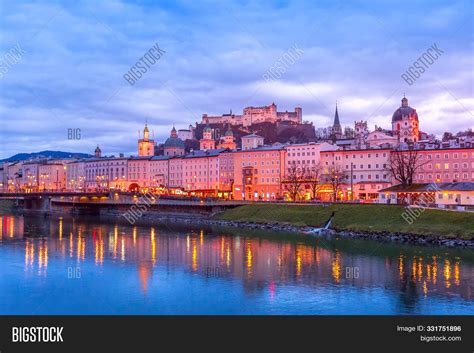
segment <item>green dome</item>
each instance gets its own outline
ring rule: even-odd
[[[184,142],[180,139],[176,137],[169,137],[166,141],[164,145],[164,148],[180,148],[184,149],[185,147],[185,146]]]

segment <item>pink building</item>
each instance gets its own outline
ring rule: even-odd
[[[375,202],[378,198],[378,190],[382,189],[391,185],[391,179],[387,172],[387,168],[389,161],[390,149],[372,149],[370,150],[344,150],[321,152],[321,162],[324,174],[329,174],[332,167],[340,168],[344,173],[346,177],[344,185],[342,187],[342,200],[358,200]],[[326,187],[321,192],[326,195],[325,199],[329,196],[332,191]]]
[[[265,201],[278,199],[283,197],[283,191],[281,182],[283,177],[283,168],[285,165],[285,150],[283,146],[263,146],[258,148],[234,152],[234,198],[238,200],[265,200]]]
[[[234,190],[234,183],[235,179],[234,170],[234,160],[235,154],[231,151],[225,151],[219,154],[219,190],[222,192],[222,196],[226,198],[230,197]]]
[[[182,165],[182,172],[183,176],[182,180],[184,189],[191,193],[198,193],[202,195],[209,195],[216,194],[219,189],[219,154],[222,150],[210,150],[206,151],[194,151],[180,158]]]
[[[169,182],[169,163],[170,157],[166,156],[155,156],[150,159],[149,173],[151,182],[150,186],[155,187],[162,187],[164,188],[168,186]]]
[[[459,182],[474,181],[474,148],[453,148],[449,149],[419,150],[420,162],[423,164],[421,168],[417,170],[414,180],[415,183],[448,182]]]
[[[146,187],[151,186],[152,177],[150,171],[151,162],[152,157],[143,156],[145,157],[135,157],[128,159],[127,167],[128,173],[128,179],[127,177],[128,185],[128,189],[132,191],[137,191],[141,189]]]
[[[40,190],[61,191],[66,189],[66,166],[61,163],[57,162],[53,162],[49,164],[42,164],[38,166],[39,182],[39,186]]]

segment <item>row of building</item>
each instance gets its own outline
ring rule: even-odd
[[[328,200],[333,196],[333,187],[322,178],[336,169],[345,177],[338,190],[338,199],[353,200],[377,200],[379,191],[396,183],[388,171],[392,149],[384,148],[374,149],[344,150],[326,142],[320,143],[263,145],[261,139],[254,137],[258,146],[253,148],[234,150],[226,148],[193,151],[187,154],[170,156],[102,157],[98,148],[95,157],[75,160],[45,160],[5,163],[1,171],[1,185],[4,191],[60,191],[64,190],[81,191],[93,191],[113,189],[125,191],[148,190],[159,192],[251,200],[275,200],[289,197],[287,184],[294,170],[320,170],[321,184],[318,188],[318,195],[312,195],[310,184],[302,183],[301,198],[306,199],[316,198]],[[413,183],[474,182],[474,148],[419,149],[419,158],[424,164],[414,174]]]
[[[202,131],[202,136],[196,143],[198,149],[189,149],[174,127],[164,144],[162,152],[157,156],[155,140],[151,138],[147,123],[139,138],[137,156],[103,156],[98,146],[93,157],[80,159],[51,159],[20,161],[3,164],[0,168],[0,188],[4,191],[61,191],[65,190],[80,191],[118,190],[127,191],[152,191],[160,193],[192,195],[251,200],[306,199],[376,201],[380,191],[398,183],[389,171],[390,155],[404,145],[410,145],[417,150],[421,167],[416,169],[413,178],[414,184],[433,183],[474,182],[474,141],[465,140],[440,144],[427,140],[425,134],[420,132],[417,111],[408,106],[408,100],[404,96],[401,105],[392,115],[392,131],[377,129],[369,134],[366,123],[356,122],[354,139],[339,140],[341,129],[337,107],[333,131],[337,135],[335,140],[300,143],[281,143],[265,144],[265,139],[254,133],[241,136],[237,144],[231,128],[238,122],[225,121],[228,130],[217,138],[206,115],[206,125]],[[278,117],[273,103],[268,109],[247,110],[248,115],[268,119]],[[296,197],[294,184],[297,177],[301,178]],[[298,123],[301,119],[301,111],[297,110]],[[341,179],[336,184],[331,176]]]

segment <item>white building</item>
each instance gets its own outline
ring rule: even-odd
[[[244,150],[253,149],[264,145],[264,138],[261,136],[255,134],[251,134],[249,135],[244,136],[241,138],[242,146],[242,150]]]
[[[123,190],[126,190],[127,186],[127,178],[128,174],[127,169],[127,164],[128,158],[124,157],[103,157],[99,158],[92,158],[85,161],[84,169],[85,175],[85,186],[86,190],[96,190],[112,188]]]
[[[67,164],[66,165],[66,176],[67,186],[68,190],[75,191],[80,191],[85,189],[86,179],[85,164],[85,160],[79,160],[77,161],[73,161]]]

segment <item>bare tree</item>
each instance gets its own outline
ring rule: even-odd
[[[391,151],[389,159],[389,163],[386,168],[386,170],[393,179],[397,180],[400,184],[405,185],[411,185],[413,181],[414,174],[427,162],[422,162],[421,158],[422,158],[420,153],[419,155],[419,151],[414,148],[413,144],[409,144],[407,149],[403,149],[401,146]]]
[[[304,186],[304,182],[306,173],[304,168],[299,168],[295,166],[287,168],[287,172],[283,181],[284,188],[288,191],[291,200],[295,201],[300,198],[302,190]]]
[[[311,191],[312,199],[315,200],[317,196],[317,194],[321,188],[322,186],[322,168],[321,164],[318,164],[313,166],[306,169],[305,182],[305,184],[309,185]]]
[[[333,201],[337,203],[338,199],[337,196],[343,184],[347,181],[348,177],[347,173],[338,165],[329,168],[328,173],[324,175],[324,181],[330,185],[332,191],[333,197]]]

